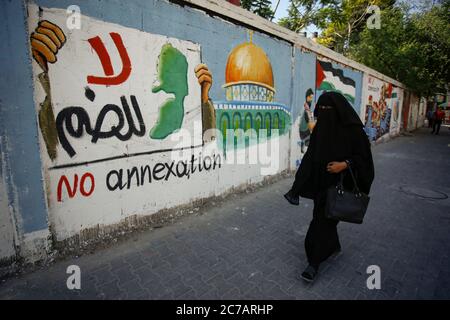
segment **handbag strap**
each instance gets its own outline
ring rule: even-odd
[[[361,193],[359,187],[358,188],[357,182],[350,164],[347,160],[348,169],[352,178],[354,186],[354,191],[359,194]],[[338,183],[339,185],[339,189],[340,187],[342,191],[343,190],[343,186],[344,172],[341,172],[340,176],[340,180]]]
[[[350,164],[348,162],[348,168],[352,178],[354,185],[354,187],[358,194],[359,192],[360,194],[360,190],[357,184],[357,182]]]

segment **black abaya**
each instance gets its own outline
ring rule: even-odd
[[[326,198],[324,193],[319,193],[314,200],[313,218],[310,224],[305,240],[305,249],[308,261],[309,264],[318,269],[320,263],[324,261],[335,252],[340,249],[340,244],[337,229],[338,221],[325,218],[325,208]]]
[[[326,169],[327,164],[332,161],[341,161],[348,160],[356,174],[358,185],[363,192],[369,193],[374,176],[373,162],[370,147],[370,143],[363,129],[363,125],[356,112],[341,94],[328,91],[320,96],[314,112],[318,119],[316,126],[312,132],[309,146],[299,168],[291,191],[292,195],[313,199],[314,203],[313,218],[310,224],[305,241],[305,248],[309,264],[316,268],[325,260],[336,251],[340,249],[337,227],[338,221],[325,218],[326,191],[329,187],[336,184],[339,174],[329,173]],[[350,176],[345,174],[344,187],[351,188],[353,184]]]

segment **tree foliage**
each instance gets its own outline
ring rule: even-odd
[[[323,31],[318,40],[318,42],[340,53],[346,54],[352,45],[354,43],[358,41],[360,32],[366,28],[367,19],[374,13],[367,10],[372,6],[376,6],[382,10],[388,9],[393,7],[395,0],[342,0],[336,11],[330,10],[326,10],[321,12],[315,24]]]
[[[271,8],[271,1],[269,0],[241,0],[241,7],[250,11],[262,17],[267,19],[271,19],[273,17],[274,13]]]
[[[338,52],[345,54],[352,42],[357,40],[358,35],[363,29],[367,19],[372,14],[366,10],[372,5],[376,5],[382,9],[393,6],[396,0],[290,0],[290,3],[287,17],[280,19],[279,24],[293,31],[298,32],[306,28],[312,24],[323,31],[318,40],[321,44],[333,49]]]
[[[297,32],[314,24],[321,32],[317,42],[402,82],[418,94],[427,96],[439,91],[445,92],[450,82],[449,76],[450,68],[448,55],[450,51],[450,0],[329,0],[291,0],[287,17],[280,20],[279,24]],[[373,13],[366,10],[371,4],[380,7],[380,29],[368,29],[367,20]]]
[[[283,26],[295,32],[299,32],[312,24],[318,24],[322,22],[323,16],[326,12],[330,13],[337,12],[340,0],[290,0],[288,11],[288,16],[280,19],[278,23]]]
[[[424,11],[412,11],[405,5],[399,6],[389,10],[381,11],[381,29],[365,29],[361,32],[359,41],[352,46],[349,51],[349,57],[354,59],[402,82],[418,94],[425,96],[429,96],[439,91],[446,92],[448,84],[450,84],[450,60],[448,55],[450,51],[450,1],[446,0]]]

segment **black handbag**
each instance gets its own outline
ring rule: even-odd
[[[328,187],[325,212],[326,217],[330,219],[352,223],[361,224],[365,215],[369,203],[370,197],[359,190],[356,180],[350,165],[349,164],[348,169],[351,175],[354,185],[352,190],[345,190],[343,184],[344,172],[340,172],[340,178],[336,186]]]

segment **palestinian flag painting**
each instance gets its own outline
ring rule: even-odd
[[[316,89],[323,92],[327,91],[331,91],[338,92],[344,95],[351,104],[353,105],[355,101],[356,88],[355,81],[351,78],[344,76],[343,70],[338,68],[333,67],[332,63],[330,62],[321,61],[317,60],[316,69]],[[321,96],[317,93],[317,97]]]

